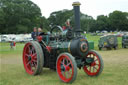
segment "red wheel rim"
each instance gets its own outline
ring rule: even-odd
[[[69,81],[73,78],[74,72],[74,68],[72,62],[68,56],[66,55],[61,55],[58,60],[57,65],[57,70],[58,74],[62,81],[67,82],[71,82]]]
[[[87,56],[85,57],[89,57],[94,58],[94,62],[93,62],[89,65],[85,65],[83,68],[86,73],[91,76],[97,75],[100,70],[101,65],[100,64],[100,60],[97,54],[93,52],[89,52]]]
[[[23,61],[24,67],[27,73],[32,75],[32,73],[33,75],[37,67],[37,56],[36,51],[32,44],[31,43],[27,43],[24,48],[23,55]]]

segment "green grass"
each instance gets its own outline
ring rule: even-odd
[[[16,46],[16,50],[10,50],[9,43],[0,43],[0,85],[67,85],[67,84],[60,81],[58,77],[56,72],[45,68],[40,75],[36,76],[32,76],[27,74],[24,69],[22,61],[22,52],[24,44],[17,43]],[[101,75],[97,77],[90,77],[85,74],[82,68],[81,70],[78,69],[77,77],[75,81],[71,84],[74,85],[127,85],[128,83],[128,49],[122,49],[121,46],[121,38],[117,38],[119,39],[119,46],[120,46],[118,50],[99,51],[97,52],[102,56],[104,63],[104,69]],[[99,36],[90,36],[89,34],[85,36],[87,36],[88,40],[94,41],[95,43],[95,49],[97,49],[97,47]]]
[[[11,43],[6,43],[2,42],[1,44],[0,42],[0,54],[8,54],[21,53],[23,49],[24,45],[24,43],[16,43],[16,50],[11,49],[10,44]]]

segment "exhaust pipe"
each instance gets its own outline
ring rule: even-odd
[[[78,36],[80,36],[82,31],[81,29],[80,22],[80,4],[81,6],[80,2],[74,2],[72,5],[74,10],[75,22],[75,28],[74,32],[75,30],[75,35]]]

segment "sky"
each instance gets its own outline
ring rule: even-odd
[[[72,4],[74,2],[79,1],[81,3],[80,10],[83,13],[91,16],[96,19],[97,16],[100,15],[109,15],[107,14],[114,12],[112,11],[119,10],[124,12],[128,12],[128,0],[30,0],[39,6],[41,10],[42,16],[45,16],[47,19],[50,15],[51,12],[52,14],[52,12],[61,10],[65,9],[69,9],[69,10],[73,9]]]

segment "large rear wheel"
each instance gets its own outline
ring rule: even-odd
[[[57,72],[60,79],[62,81],[66,83],[71,83],[76,79],[77,71],[77,66],[75,61],[73,57],[73,56],[68,53],[64,53],[60,54],[57,60],[56,65]]]
[[[42,70],[44,59],[44,57],[43,52],[41,46],[37,43],[39,42],[33,41],[31,42],[29,42],[25,44],[23,52],[23,61],[24,67],[27,73],[31,75],[35,75],[39,74]]]
[[[100,73],[101,75],[101,73],[103,69],[103,64],[104,66],[103,61],[101,57],[97,52],[92,50],[93,51],[89,51],[86,57],[86,58],[90,58],[93,59],[93,62],[89,63],[91,64],[84,65],[84,67],[83,68],[85,73],[87,73],[87,75],[92,76],[98,76]]]

